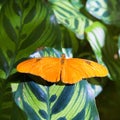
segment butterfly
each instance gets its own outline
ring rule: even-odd
[[[92,61],[84,59],[75,58],[71,58],[67,59],[65,56],[65,54],[62,54],[61,58],[51,57],[33,58],[31,58],[22,62],[17,65],[17,71],[23,73],[27,73],[42,77],[45,80],[49,82],[57,82],[61,80],[64,83],[73,84],[78,82],[85,78],[98,77],[103,77],[107,75],[108,73],[107,68],[102,65]]]

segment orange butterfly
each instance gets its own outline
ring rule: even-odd
[[[98,77],[103,77],[107,75],[108,73],[107,69],[103,66],[95,62],[89,60],[83,59],[74,58],[66,59],[64,53],[61,57],[61,58],[50,57],[36,58],[32,58],[22,62],[23,63],[18,64],[17,69],[19,72],[24,73],[29,73],[34,75],[39,76],[46,80],[50,82],[58,82],[60,79],[63,83],[67,83],[72,84],[77,82],[83,79],[83,78]]]

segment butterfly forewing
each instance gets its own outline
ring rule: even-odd
[[[17,66],[17,70],[20,72],[24,73],[28,73],[39,76],[46,80],[50,82],[56,82],[60,80],[61,65],[60,60],[59,58],[49,58],[51,57],[47,58],[48,57],[44,58],[33,58],[25,61],[21,63]]]
[[[108,72],[106,68],[103,66],[95,62],[83,59],[72,58],[70,59],[65,59],[63,68],[62,69],[62,74],[61,78],[64,83],[71,83],[69,84],[75,83],[83,79],[83,78],[98,77],[102,77],[106,76]]]

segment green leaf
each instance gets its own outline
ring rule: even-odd
[[[119,1],[109,0],[87,0],[86,7],[87,11],[95,17],[101,20],[105,23],[108,24],[112,24],[117,26],[119,25],[120,27],[119,20],[120,22],[119,14],[120,16],[119,10],[120,12],[120,8],[119,6],[120,2]]]
[[[108,2],[104,0],[98,0],[100,1],[96,0],[87,0],[86,5],[86,7],[87,11],[95,17],[102,20],[106,23],[108,23],[106,24],[110,23],[110,15],[109,11],[108,6],[107,7]]]
[[[79,38],[83,38],[84,34],[84,32],[85,28],[92,24],[92,21],[88,19],[82,14],[79,12],[78,8],[75,8],[74,5],[73,5],[69,2],[67,1],[69,0],[49,0],[50,3],[52,3],[51,6],[57,19],[58,23],[62,24],[69,29],[79,36]]]
[[[20,84],[16,92],[15,93],[15,100],[19,107],[25,111],[27,115],[29,120],[55,120],[64,119],[68,120],[73,119],[73,120],[84,119],[88,120],[89,119],[93,120],[98,119],[99,119],[95,104],[94,99],[94,91],[93,93],[91,86],[87,83],[88,82],[83,80],[77,84],[73,85],[60,85],[55,84],[47,86],[46,85],[42,85],[32,82],[25,82]],[[31,113],[32,111],[32,115]]]
[[[105,42],[106,36],[105,37],[106,32],[105,34],[106,29],[105,26],[98,22],[94,22],[91,26],[89,26],[86,30],[87,39],[91,46],[95,54],[98,61],[98,62],[102,64],[103,63],[102,56],[103,58],[102,51],[103,47],[105,46]]]
[[[6,81],[2,79],[0,79],[0,119],[3,120],[10,120],[11,116],[11,112],[13,104],[12,98],[12,94],[10,84]]]
[[[7,75],[9,68],[9,66],[5,55],[4,55],[2,50],[0,48],[0,78],[4,78],[4,80]]]
[[[79,9],[83,7],[82,1],[80,0],[69,0],[67,1],[71,1],[70,2],[75,8],[79,10]]]
[[[1,9],[0,16],[0,52],[1,58],[0,60],[2,65],[0,67],[1,78],[8,78],[8,76],[16,72],[14,68],[15,64],[19,60],[24,57],[28,57],[30,53],[31,53],[37,49],[37,47],[44,46],[48,46],[61,47],[61,44],[59,44],[61,41],[61,33],[58,25],[51,9],[50,8],[48,12],[48,6],[46,6],[45,2],[39,0],[33,1],[35,2],[27,0],[25,1],[17,0],[19,1],[13,0],[8,1],[4,3]]]

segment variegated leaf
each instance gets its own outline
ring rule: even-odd
[[[52,11],[48,11],[48,9],[44,1],[38,0],[34,1],[28,0],[24,1],[18,0],[11,0],[4,3],[1,9],[0,18],[0,52],[1,60],[0,58],[1,63],[0,70],[1,75],[0,77],[2,78],[6,78],[11,74],[15,72],[13,69],[15,62],[24,57],[26,57],[36,49],[41,46],[45,46],[45,45],[58,47],[60,45],[59,43],[61,39],[59,38],[61,37],[59,29],[57,25],[57,23],[53,14]]]
[[[119,15],[120,17],[120,11],[119,13],[120,9],[119,5],[120,3],[119,1],[111,0],[87,0],[86,7],[87,11],[95,17],[103,21],[104,23],[109,24],[113,24],[118,26],[118,25],[120,26],[119,22],[120,20]]]
[[[73,85],[60,85],[54,84],[49,86],[43,85],[38,84],[34,82],[25,82],[20,84],[16,92],[15,93],[15,100],[19,107],[25,111],[27,115],[29,120],[73,120],[77,120],[81,119],[88,120],[97,120],[99,119],[97,111],[94,100],[94,93],[91,87],[85,80]]]
[[[58,23],[62,24],[69,29],[75,33],[79,38],[83,38],[84,34],[84,32],[85,28],[92,24],[92,21],[88,19],[81,13],[80,12],[76,7],[69,2],[67,1],[69,0],[49,0],[50,4],[51,2],[52,4],[51,6],[57,19]]]
[[[105,30],[106,30],[104,26],[100,23],[99,22],[95,22],[95,23],[87,28],[86,31],[88,41],[90,44],[92,48],[95,53],[96,57],[99,62],[99,63],[103,63],[102,58],[102,49],[105,45],[105,38],[106,38],[105,34]]]
[[[71,1],[71,3],[76,9],[81,10],[79,9],[83,7],[82,0],[68,0],[70,3]]]

